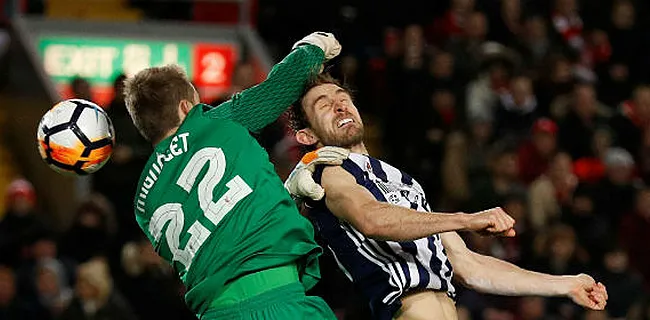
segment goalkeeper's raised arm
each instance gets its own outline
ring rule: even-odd
[[[337,56],[342,48],[332,33],[315,32],[298,41],[293,47],[291,53],[273,67],[266,80],[258,85],[236,94],[230,99],[207,113],[214,117],[231,119],[241,124],[252,132],[257,132],[274,121],[293,103],[300,97],[307,82],[322,70],[323,63]]]

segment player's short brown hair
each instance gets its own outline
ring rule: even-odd
[[[344,89],[352,96],[351,90],[329,74],[323,73],[312,78],[305,87],[299,99],[293,103],[287,112],[289,121],[289,126],[296,132],[302,129],[309,128],[310,126],[309,122],[308,122],[302,101],[305,96],[312,88],[325,84],[334,84]]]
[[[124,95],[127,108],[136,127],[145,138],[151,142],[156,142],[162,139],[169,130],[179,125],[180,121],[178,110],[179,103],[183,100],[194,101],[195,90],[182,69],[176,65],[167,65],[160,67],[154,67],[145,69],[124,81]]]

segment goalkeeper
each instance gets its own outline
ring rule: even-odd
[[[249,133],[258,131],[278,118],[303,92],[306,83],[320,72],[323,63],[339,54],[341,47],[332,34],[314,33],[297,42],[290,54],[274,67],[264,82],[235,95],[231,99],[217,107],[200,104],[198,94],[181,69],[172,65],[146,69],[125,81],[125,101],[136,128],[156,147],[141,176],[134,204],[137,222],[153,245],[157,253],[172,265],[187,288],[185,300],[190,309],[201,319],[255,319],[300,320],[337,319],[322,299],[304,294],[320,279],[318,257],[323,250],[314,242],[314,231],[308,220],[300,215],[263,149]]]

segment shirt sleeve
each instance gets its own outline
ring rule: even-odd
[[[258,132],[263,128],[273,122],[293,103],[300,97],[307,82],[319,73],[324,60],[324,52],[319,47],[311,45],[303,45],[296,48],[280,62],[273,67],[266,80],[259,84],[234,95],[231,99],[209,110],[205,114],[212,118],[226,118],[239,123],[252,132]]]

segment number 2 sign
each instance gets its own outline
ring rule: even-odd
[[[193,80],[198,87],[209,87],[213,89],[220,89],[224,90],[229,88],[231,84],[231,78],[236,61],[236,50],[234,46],[226,44],[196,44],[194,48],[194,75]]]

